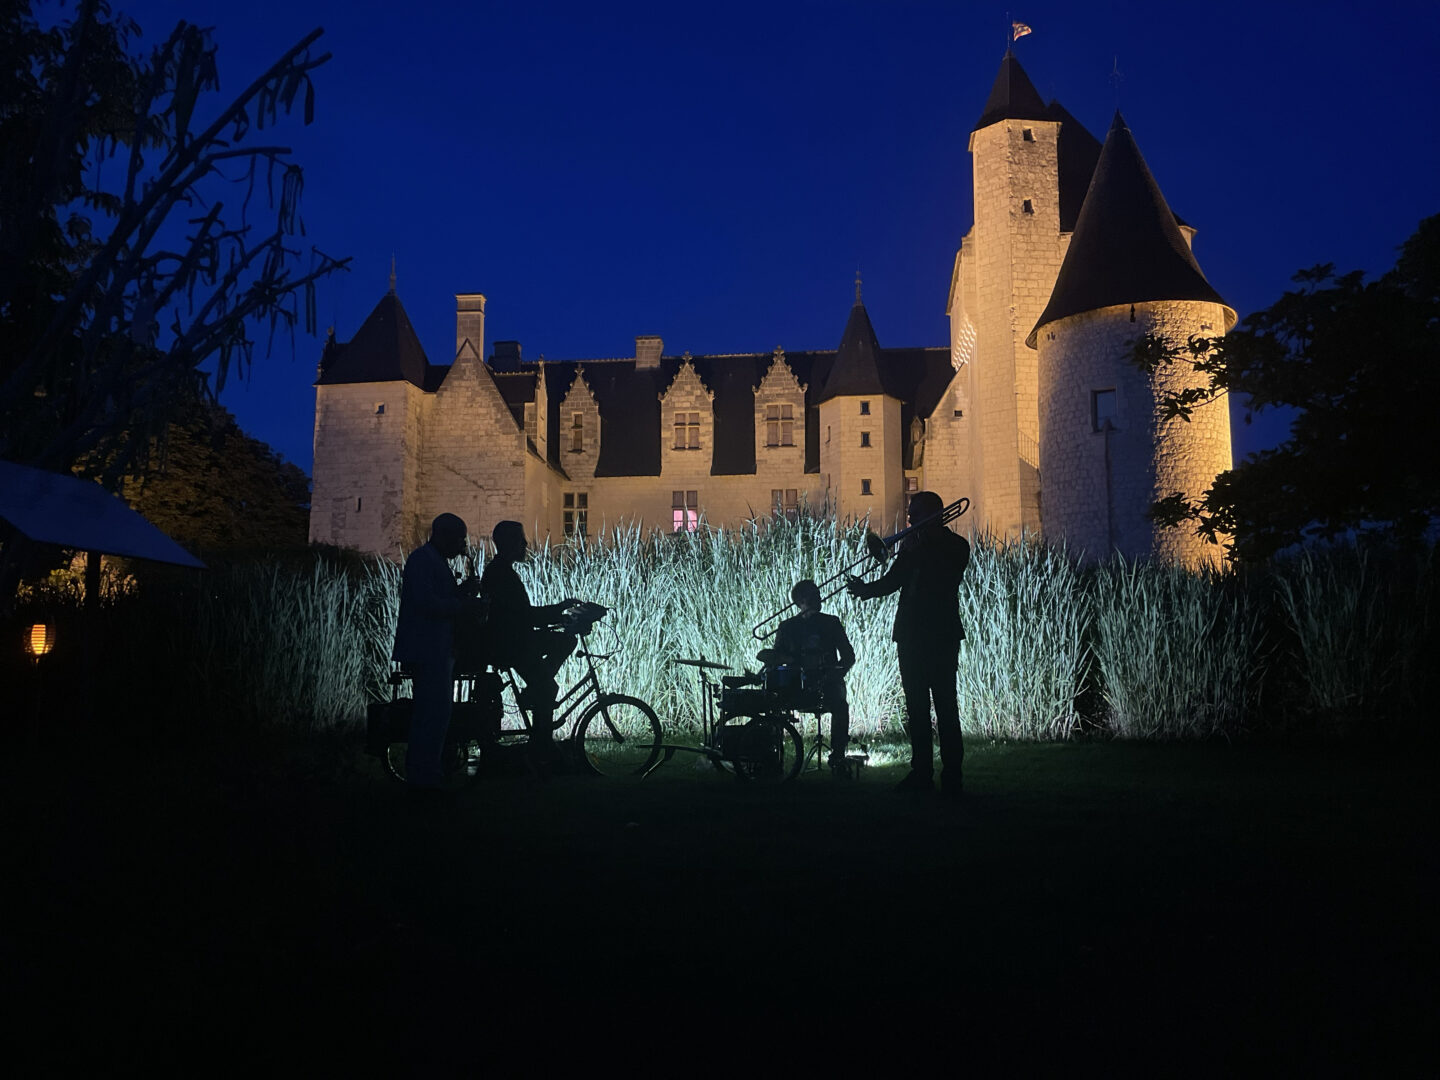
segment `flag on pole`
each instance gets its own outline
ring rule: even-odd
[[[1020,22],[1012,22],[1012,41],[1017,40],[1021,37],[1033,33],[1032,27]]]

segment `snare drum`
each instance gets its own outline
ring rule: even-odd
[[[750,688],[725,688],[720,694],[720,712],[725,717],[741,716],[751,717],[761,715],[768,711],[771,699],[765,690]]]
[[[783,702],[795,697],[804,687],[804,679],[802,669],[797,666],[782,664],[769,667],[765,672],[765,691],[775,700]]]

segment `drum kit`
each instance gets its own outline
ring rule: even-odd
[[[674,663],[696,668],[702,696],[702,747],[667,747],[667,751],[686,749],[707,755],[718,766],[732,770],[744,780],[788,780],[799,774],[813,754],[819,764],[828,746],[820,735],[818,717],[822,704],[818,686],[807,689],[804,672],[788,655],[769,648],[761,650],[756,658],[764,665],[762,671],[723,675],[717,684],[708,673],[733,671],[732,666],[704,658],[678,658]],[[817,713],[817,732],[809,751],[805,750],[795,714],[800,711]]]

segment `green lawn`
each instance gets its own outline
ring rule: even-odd
[[[555,1025],[556,1053],[591,1035],[612,1039],[614,999],[642,995],[654,1000],[640,1015],[713,1032],[718,1016],[783,1017],[792,1036],[813,1019],[898,1055],[910,1026],[923,1023],[929,1046],[1003,1049],[1015,1063],[1029,1055],[1093,1056],[1153,1074],[1266,1061],[1271,1067],[1433,1065],[1437,970],[1435,798],[1428,753],[1335,746],[971,745],[963,806],[891,792],[899,767],[872,769],[850,784],[813,772],[781,790],[750,789],[679,756],[647,780],[494,778],[472,787],[448,813],[421,813],[364,757],[336,758],[335,747],[144,753],[97,744],[18,755],[5,765],[6,864],[11,866],[9,973],[25,991],[27,1031],[64,1032],[83,1018],[95,1039],[53,1042],[60,1060],[97,1046],[152,1062],[190,1040],[261,1054],[294,1038],[376,1050],[441,1022],[487,1046]],[[430,1045],[438,1056],[465,1055],[444,1038]],[[589,1004],[562,1022],[569,1001]]]

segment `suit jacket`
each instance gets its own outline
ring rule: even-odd
[[[451,655],[453,644],[453,622],[463,608],[466,598],[456,581],[447,561],[430,542],[413,551],[406,561],[402,575],[401,597],[392,658],[402,663],[416,663]]]
[[[965,635],[959,618],[958,587],[969,560],[970,547],[966,539],[941,526],[920,530],[905,542],[887,572],[878,581],[861,583],[857,595],[863,598],[881,597],[899,591],[900,595],[891,638],[898,643],[957,644]]]

